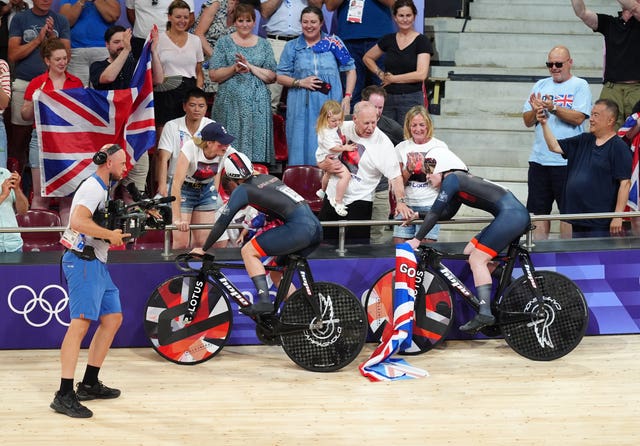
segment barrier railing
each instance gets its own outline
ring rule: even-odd
[[[399,225],[404,222],[400,220],[341,220],[337,221],[321,221],[322,227],[338,227],[338,246],[336,251],[339,256],[343,256],[347,253],[346,244],[346,228],[353,226],[364,226]],[[531,215],[532,222],[541,221],[617,218],[640,218],[640,211],[636,212],[615,212],[601,213],[569,214]],[[0,233],[63,232],[65,227],[15,227],[13,228],[0,228]],[[475,223],[489,223],[493,221],[493,216],[485,217],[468,217],[438,222],[442,225],[455,225]],[[170,232],[176,228],[172,225],[168,225],[164,230],[164,244],[161,256],[168,258],[172,257]],[[524,245],[529,250],[534,246],[533,239],[533,231],[529,231],[526,235]],[[190,225],[190,229],[211,229],[213,224]],[[243,225],[237,224],[229,225],[228,229],[242,229]],[[416,220],[412,223],[419,224],[422,220]]]

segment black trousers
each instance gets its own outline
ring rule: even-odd
[[[339,216],[331,205],[325,196],[323,204],[318,216],[321,221],[358,220],[371,220],[373,203],[370,201],[358,200],[348,205],[348,214],[344,217]],[[345,242],[348,244],[370,244],[370,225],[363,225],[361,226],[350,226],[346,228],[346,238]],[[338,244],[338,227],[324,227],[323,230],[325,242]]]

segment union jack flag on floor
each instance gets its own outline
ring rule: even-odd
[[[393,324],[389,323],[385,326],[380,345],[375,349],[370,358],[359,366],[361,374],[371,381],[384,381],[409,379],[423,377],[429,375],[426,371],[409,365],[405,360],[390,357],[396,352],[411,346],[415,295],[415,275],[407,272],[416,270],[417,262],[412,248],[408,243],[396,244],[396,264],[394,292],[394,311]]]
[[[147,39],[141,56],[135,70],[130,89],[102,91],[90,89],[55,90],[46,92],[38,91],[34,94],[35,119],[40,155],[42,196],[67,196],[73,193],[81,181],[93,173],[96,167],[92,162],[92,157],[99,148],[106,144],[116,143],[126,149],[128,171],[142,155],[155,145],[155,124],[153,102],[153,87],[151,69],[150,39]]]
[[[631,141],[627,141],[630,143],[630,149],[633,151],[632,162],[631,185],[629,193],[629,198],[627,204],[627,210],[638,211],[640,207],[639,172],[639,162],[640,132]],[[635,127],[640,120],[640,113],[635,113],[630,115],[618,131],[618,135],[624,138],[629,131]]]

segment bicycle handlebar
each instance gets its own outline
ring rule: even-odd
[[[189,265],[189,262],[195,260],[205,262],[214,262],[215,256],[206,253],[202,255],[190,252],[177,255],[175,259],[175,263],[178,269],[184,272],[199,272],[200,270]]]

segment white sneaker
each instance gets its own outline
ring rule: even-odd
[[[331,203],[334,208],[337,214],[342,217],[348,215],[347,206],[342,203],[336,203],[333,199]]]
[[[320,189],[316,191],[316,197],[317,195],[320,199],[324,199],[326,195],[325,191],[321,189]]]

